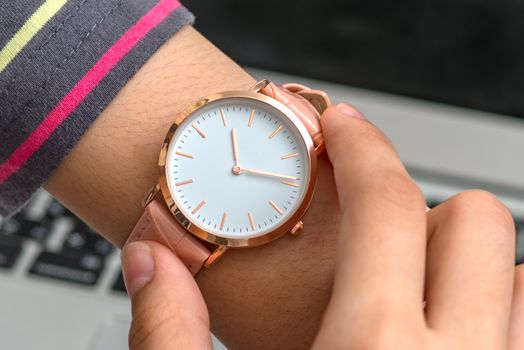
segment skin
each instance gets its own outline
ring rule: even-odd
[[[317,192],[304,220],[305,228],[299,237],[285,236],[271,244],[252,249],[230,251],[215,265],[199,274],[197,282],[203,298],[187,272],[168,249],[152,242],[124,251],[123,259],[127,285],[132,296],[133,316],[130,344],[133,349],[203,348],[210,338],[205,336],[210,321],[212,331],[231,349],[291,349],[308,348],[315,342],[316,348],[379,348],[389,340],[401,341],[410,346],[419,345],[433,335],[428,326],[445,328],[443,320],[451,319],[456,326],[476,317],[490,317],[496,333],[497,346],[503,343],[501,332],[508,329],[514,271],[513,264],[514,232],[510,232],[508,211],[491,196],[478,191],[449,205],[455,218],[449,222],[438,218],[438,210],[425,215],[422,195],[409,178],[389,142],[370,124],[357,118],[345,118],[348,125],[324,124],[329,154],[336,174],[326,156],[320,157]],[[142,212],[140,202],[157,178],[156,164],[161,143],[173,119],[184,107],[202,96],[221,91],[247,89],[254,83],[253,79],[191,27],[186,27],[166,43],[140,70],[103,112],[45,185],[52,194],[116,245],[122,246]],[[425,270],[429,283],[439,284],[428,303],[426,323],[422,307]],[[471,331],[493,329],[477,321],[465,334],[482,348],[490,348]],[[154,267],[148,271],[155,277],[143,278],[144,256],[151,256]],[[427,227],[435,227],[427,251],[428,263],[424,265]],[[473,240],[476,249],[460,249],[474,232],[481,238]],[[470,207],[468,226],[461,227],[461,216]],[[518,313],[513,313],[512,325],[524,324]],[[515,285],[517,291],[524,289],[519,276]],[[441,265],[441,250],[449,254]],[[339,327],[356,323],[351,331]],[[479,201],[487,203],[481,210],[476,205]],[[471,289],[480,280],[482,288]],[[447,315],[432,310],[450,310]],[[521,297],[512,304],[522,306]],[[457,302],[446,306],[451,298]],[[172,343],[180,338],[183,343]],[[330,339],[341,343],[330,344]]]

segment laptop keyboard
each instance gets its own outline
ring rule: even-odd
[[[21,252],[22,246],[22,240],[18,237],[14,237],[0,234],[0,268],[12,268],[14,264]]]
[[[26,260],[22,273],[23,277],[59,281],[74,285],[94,289],[106,269],[109,260],[115,261],[115,255],[120,254],[115,247],[78,218],[57,201],[53,199],[45,191],[39,191],[24,210],[10,219],[0,221],[0,270],[14,270],[20,260]],[[112,273],[113,277],[109,284],[109,289],[119,293],[126,292],[120,269],[117,265],[117,271]],[[25,254],[26,259],[20,258]],[[32,245],[30,250],[28,244]]]
[[[99,282],[107,267],[108,260],[119,254],[118,250],[58,202],[50,197],[46,192],[40,191],[23,211],[12,218],[0,222],[0,270],[8,271],[15,269],[23,254],[29,255],[26,265],[21,273],[26,278],[42,278],[49,281],[60,281],[69,284],[93,289]],[[524,263],[524,218],[516,219],[517,236],[516,257],[516,263]],[[118,265],[112,274],[107,289],[116,293],[127,293],[120,268]],[[432,207],[438,205],[438,201],[429,201],[427,206]],[[27,249],[28,242],[33,245],[33,249]]]

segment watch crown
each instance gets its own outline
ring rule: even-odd
[[[304,225],[302,221],[298,221],[293,228],[289,231],[291,235],[296,235],[300,234],[300,233],[304,227]]]

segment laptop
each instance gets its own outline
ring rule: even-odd
[[[127,350],[127,337],[130,324],[130,305],[122,278],[118,251],[44,191],[39,191],[24,210],[13,218],[0,222],[0,337],[3,349],[40,349]],[[517,262],[524,262],[524,162],[518,159],[519,150],[524,149],[524,123],[513,118],[439,104],[267,71],[249,69],[253,76],[279,82],[295,81],[327,91],[334,101],[350,101],[363,112],[392,139],[405,163],[425,194],[429,205],[433,206],[455,193],[470,188],[482,188],[495,193],[507,204],[514,214],[519,232],[517,239]],[[225,349],[214,337],[215,349]]]

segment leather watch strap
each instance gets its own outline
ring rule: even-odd
[[[143,240],[152,240],[163,244],[171,249],[184,263],[194,276],[198,273],[212,254],[208,248],[181,225],[176,220],[162,201],[161,196],[155,196],[145,207],[145,211],[134,228],[127,242]],[[311,89],[299,84],[287,84],[282,86],[267,82],[259,92],[280,101],[295,113],[305,126],[311,136],[318,153],[324,151],[324,142],[320,122],[320,116],[330,103],[328,96],[325,92]]]
[[[293,111],[303,123],[312,138],[314,145],[322,151],[324,143],[324,139],[320,122],[320,116],[323,112],[330,104],[329,98],[325,92],[311,89],[303,85],[297,84],[286,84],[281,86],[273,83],[268,83],[260,92],[281,102]]]
[[[128,242],[144,240],[151,240],[156,241],[166,246],[174,252],[187,267],[194,276],[200,271],[211,252],[205,247],[203,243],[186,231],[173,217],[173,216],[159,198],[156,198],[146,206],[144,212],[131,233]]]

